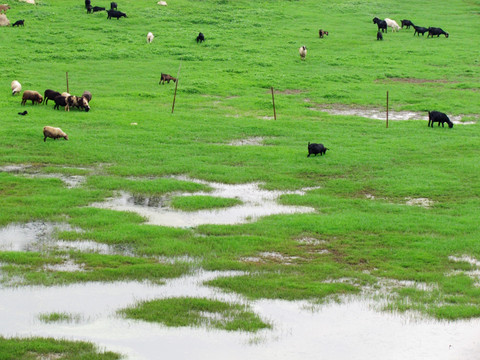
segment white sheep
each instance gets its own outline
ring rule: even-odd
[[[55,140],[58,138],[63,138],[66,140],[68,140],[68,135],[65,133],[59,128],[48,126],[43,127],[44,141],[45,143],[47,138],[52,138]]]
[[[306,60],[305,59],[307,53],[307,49],[306,46],[303,46],[299,48],[299,53],[302,60]]]
[[[154,37],[153,33],[151,32],[150,31],[147,35],[147,43],[151,43],[153,41]]]
[[[156,4],[163,6],[167,6],[167,2],[165,1],[160,1]]]
[[[397,22],[393,20],[388,18],[385,18],[384,20],[387,24],[387,26],[392,28],[392,32],[397,31],[397,33],[400,29],[400,27]]]
[[[10,21],[9,20],[5,14],[0,14],[0,26],[8,26],[10,25]]]
[[[12,91],[12,95],[16,95],[15,94],[20,92],[22,88],[21,84],[16,80],[14,80],[13,82],[12,80],[11,87]]]

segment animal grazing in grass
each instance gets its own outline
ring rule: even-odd
[[[108,14],[107,19],[111,19],[112,17],[117,18],[117,21],[120,17],[124,17],[127,18],[127,15],[125,13],[115,10],[108,10],[107,12]]]
[[[88,102],[91,102],[92,98],[92,96],[91,92],[87,91],[83,91],[85,92],[82,94],[83,95],[81,96],[86,98]]]
[[[373,23],[378,25],[377,26],[379,31],[381,30],[383,32],[387,32],[387,25],[386,21],[380,19],[376,17],[373,19]]]
[[[66,140],[68,140],[68,135],[59,128],[49,126],[45,126],[43,129],[44,141],[45,143],[47,138],[52,138],[55,140],[58,138],[63,138]]]
[[[161,78],[159,84],[164,84],[166,80],[168,84],[171,81],[175,82],[178,80],[174,77],[173,77],[170,75],[162,73],[161,76]]]
[[[0,4],[0,12],[4,12],[5,13],[9,8],[10,10],[10,6],[7,4]]]
[[[12,95],[16,95],[15,94],[20,92],[22,88],[21,84],[16,80],[15,80],[11,82]]]
[[[409,20],[401,20],[402,28],[405,26],[407,30],[408,28],[409,30],[410,26],[414,26],[414,24]]]
[[[306,46],[302,46],[299,48],[299,52],[301,60],[305,60],[307,54],[307,50]]]
[[[433,27],[429,27],[428,29],[428,33],[427,37],[431,36],[432,38],[436,35],[438,37],[443,34],[447,39],[449,36],[449,34],[440,28]]]
[[[426,126],[434,128],[433,127],[433,123],[438,121],[438,125],[439,127],[441,123],[443,128],[444,127],[444,123],[447,123],[449,128],[453,128],[453,124],[446,114],[441,112],[435,111],[428,111],[428,125]]]
[[[92,9],[93,12],[105,11],[106,10],[105,7],[102,7],[94,6]]]
[[[86,7],[87,11],[87,14],[91,14],[92,12],[92,6],[91,5],[87,5]]]
[[[384,19],[384,20],[387,24],[387,26],[392,28],[392,32],[399,31],[400,29],[400,27],[397,22],[391,19],[387,18]]]
[[[383,40],[383,36],[381,32],[379,30],[377,33],[377,40]]]
[[[24,20],[17,20],[16,22],[12,24],[12,27],[19,26],[24,26]]]
[[[327,37],[329,34],[327,33],[329,32],[321,29],[319,31],[319,36],[320,38],[324,38],[325,34]]]
[[[84,97],[72,96],[70,96],[66,98],[66,105],[65,110],[68,111],[70,110],[70,107],[76,107],[74,108],[84,109],[87,113],[90,109],[89,104],[87,99]]]
[[[18,115],[20,115],[24,116],[28,114],[28,113],[26,110],[22,112],[18,112]]]
[[[10,21],[5,14],[0,14],[0,26],[10,26]]]
[[[44,97],[43,102],[44,104],[48,104],[48,100],[52,100],[54,101],[56,97],[62,95],[58,92],[50,89],[46,89],[44,93]]]
[[[113,10],[117,10],[117,3],[115,2],[111,2],[110,5],[110,9]]]
[[[205,41],[205,37],[203,33],[201,31],[198,36],[196,38],[196,42],[199,43],[199,42],[201,43]]]
[[[421,33],[423,37],[424,35],[425,34],[423,33],[428,32],[428,28],[417,26],[413,25],[413,26],[415,30],[414,35],[414,37],[416,33],[418,37]]]
[[[67,97],[62,95],[60,95],[54,98],[55,103],[54,108],[55,109],[59,109],[60,105],[61,106],[65,108],[67,106],[67,102],[66,101]]]
[[[36,91],[28,90],[27,90],[23,93],[21,105],[25,105],[26,103],[26,101],[30,100],[32,101],[32,105],[35,105],[35,103],[41,104],[43,100],[43,98],[41,94]]]
[[[308,153],[307,157],[310,157],[311,154],[314,154],[315,156],[318,154],[322,155],[321,156],[326,153],[327,150],[329,150],[328,148],[324,147],[324,145],[320,143],[312,143],[308,142]]]
[[[147,43],[151,43],[153,41],[154,37],[153,33],[151,32],[150,31],[147,35]]]
[[[91,0],[85,0],[85,8],[89,8],[87,7],[91,6]]]

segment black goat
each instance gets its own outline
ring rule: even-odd
[[[433,123],[438,121],[438,125],[439,127],[441,123],[443,128],[445,122],[447,123],[449,128],[453,128],[453,124],[446,114],[441,112],[435,111],[429,111],[428,114],[428,118],[429,118],[427,127],[428,126],[433,128]]]
[[[423,37],[424,35],[425,34],[423,33],[428,32],[428,28],[417,26],[413,25],[413,26],[415,30],[414,35],[415,37],[415,34],[418,34],[418,37],[421,33]]]
[[[121,17],[125,17],[126,19],[127,15],[125,13],[115,10],[108,10],[107,12],[108,14],[107,19],[111,19],[112,17],[117,18],[117,20]]]
[[[308,146],[308,153],[307,157],[308,157],[312,154],[313,154],[316,156],[319,152],[321,156],[326,153],[326,150],[330,150],[328,148],[324,147],[324,145],[323,144],[311,143],[309,141]]]
[[[55,104],[54,109],[59,109],[60,106],[65,107],[67,104],[66,97],[61,95],[54,97]]]
[[[21,25],[22,26],[24,26],[24,20],[18,20],[14,23],[13,23],[12,27],[17,26],[17,27]]]
[[[377,40],[383,40],[383,36],[381,32],[379,30],[377,33]]]
[[[94,6],[92,9],[93,12],[105,11],[106,10],[105,7],[102,7]]]
[[[200,43],[206,40],[205,39],[205,38],[203,33],[201,32],[200,32],[196,39],[197,44],[199,41]]]
[[[376,24],[377,24],[379,32],[381,30],[383,32],[387,32],[387,25],[386,21],[380,19],[376,17],[373,19],[373,23]]]
[[[23,116],[29,113],[25,110],[25,111],[17,113],[19,114],[17,115],[22,115]]]
[[[117,10],[117,3],[115,2],[111,2],[110,5],[110,10]]]
[[[449,36],[449,34],[441,29],[442,28],[430,27],[428,29],[428,33],[427,37],[431,36],[433,38],[434,34],[435,35],[438,37],[443,34],[447,39]]]
[[[402,20],[401,19],[402,29],[405,25],[408,30],[411,27],[409,26],[414,26],[414,24],[409,20]]]

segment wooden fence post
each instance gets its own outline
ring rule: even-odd
[[[175,103],[177,90],[179,79],[180,70],[181,66],[181,62],[180,61],[179,69],[178,69],[176,82],[174,95],[172,107],[172,112],[171,112],[173,115]]]
[[[66,81],[67,93],[71,93],[69,91],[69,83],[68,76],[68,72],[66,72]]]
[[[276,119],[276,111],[275,106],[274,95],[274,91],[273,87],[271,87],[272,101],[273,105],[274,119],[275,121]]]

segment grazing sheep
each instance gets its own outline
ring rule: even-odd
[[[408,30],[411,27],[409,26],[414,26],[414,24],[409,20],[402,20],[401,19],[402,29],[405,25]]]
[[[307,54],[307,50],[306,46],[302,46],[299,48],[299,52],[301,59],[301,60],[305,60],[306,54]]]
[[[151,43],[153,41],[154,37],[153,33],[151,32],[150,31],[147,35],[147,43]]]
[[[113,10],[108,10],[107,12],[108,14],[107,19],[111,19],[113,17],[117,18],[117,21],[120,17],[124,17],[127,18],[127,15],[124,13],[119,11]]]
[[[316,156],[319,152],[321,156],[326,153],[326,150],[330,150],[328,148],[324,147],[324,145],[323,144],[311,143],[309,141],[308,146],[308,153],[307,157],[310,157],[311,154],[313,154]]]
[[[383,40],[383,36],[381,32],[379,30],[377,33],[377,40]]]
[[[433,123],[438,121],[438,125],[439,127],[441,123],[443,128],[445,122],[447,123],[449,128],[453,128],[453,124],[446,114],[441,112],[435,111],[428,111],[428,118],[429,118],[427,126],[430,127],[430,125],[433,129]]]
[[[70,107],[74,107],[78,108],[83,109],[87,112],[90,110],[89,103],[88,105],[88,100],[84,97],[72,96],[70,96],[66,98],[66,105],[65,110],[69,112]]]
[[[10,25],[10,21],[9,20],[6,16],[5,14],[0,14],[0,26],[8,26]]]
[[[178,80],[174,77],[173,77],[170,75],[162,73],[161,76],[161,78],[159,84],[164,84],[166,80],[168,84],[171,80],[175,83]]]
[[[83,92],[82,97],[85,97],[89,103],[92,99],[92,94],[88,91],[84,91],[84,94]]]
[[[156,4],[163,6],[167,6],[167,2],[165,1],[160,1]]]
[[[67,103],[66,101],[67,97],[62,94],[54,98],[55,104],[54,109],[56,109],[58,110],[60,106],[64,107],[64,109],[67,105]]]
[[[68,135],[59,128],[49,126],[45,126],[43,129],[44,141],[45,143],[47,138],[52,138],[55,140],[58,138],[63,138],[66,140],[68,140]]]
[[[203,33],[201,32],[200,32],[196,39],[197,44],[199,41],[200,43],[206,40],[205,39],[205,38]]]
[[[48,104],[48,100],[52,100],[54,101],[56,97],[62,95],[58,92],[50,89],[46,89],[44,93],[44,97],[43,102],[44,104]]]
[[[24,26],[24,20],[17,20],[16,22],[12,24],[12,27],[19,26]]]
[[[7,4],[0,4],[0,12],[6,12],[9,8],[10,10],[10,6]]]
[[[321,29],[319,31],[319,37],[322,38],[326,35],[328,36],[328,31],[325,31]]]
[[[378,30],[378,31],[387,32],[387,25],[386,21],[380,19],[376,17],[373,19],[373,23],[376,24],[377,24]]]
[[[16,95],[15,94],[20,92],[22,88],[21,84],[16,80],[15,80],[11,82],[12,95]]]
[[[116,9],[114,10],[117,10],[117,3],[115,2],[111,2],[110,5],[110,9],[112,10]]]
[[[20,112],[18,112],[18,115],[26,116],[25,115],[29,113],[25,110],[26,111]]]
[[[105,7],[102,7],[94,6],[92,9],[93,12],[105,11],[106,10]]]
[[[20,1],[35,5],[35,0],[18,0]]]
[[[447,39],[449,36],[449,34],[441,29],[442,28],[430,27],[428,28],[428,32],[427,39],[430,35],[433,39],[434,34],[435,35],[438,37],[443,34]]]
[[[413,26],[415,30],[414,35],[414,37],[416,33],[418,37],[420,34],[421,33],[423,37],[424,35],[425,34],[423,33],[428,32],[428,28],[417,26],[413,25]]]
[[[27,90],[23,93],[21,105],[25,105],[26,103],[26,101],[30,100],[32,101],[32,105],[35,105],[35,103],[41,104],[43,100],[43,98],[41,94],[36,91],[28,90]]]
[[[392,28],[392,32],[399,31],[400,29],[400,27],[397,22],[393,20],[388,18],[385,18],[384,20],[387,24],[387,26]]]

